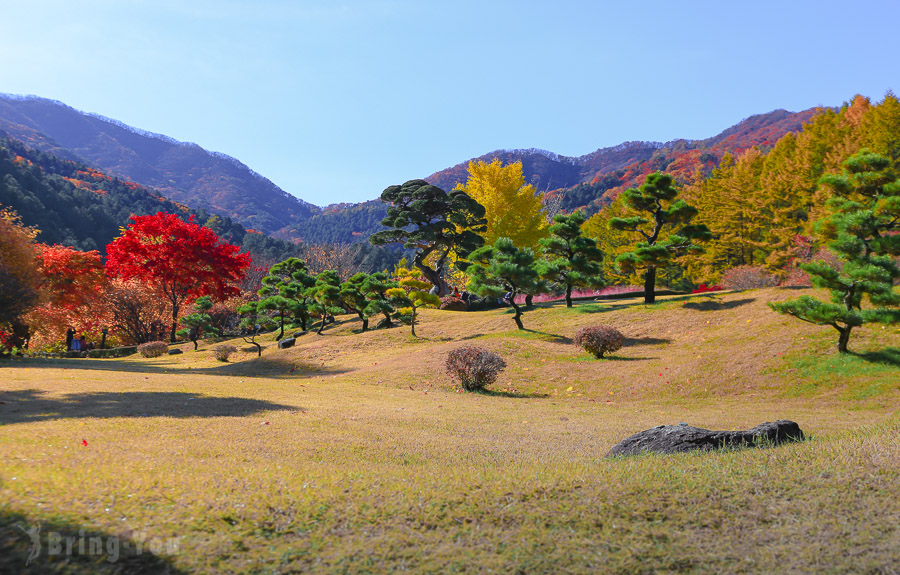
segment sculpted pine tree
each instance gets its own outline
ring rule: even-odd
[[[582,226],[585,222],[585,215],[579,211],[567,216],[562,214],[554,216],[553,223],[549,228],[550,236],[540,241],[545,257],[543,261],[538,262],[538,270],[542,278],[565,287],[565,299],[567,307],[572,307],[571,293],[574,287],[601,287],[604,283],[601,266],[603,253],[597,246],[597,241],[582,235]]]
[[[321,335],[327,320],[329,316],[342,311],[341,305],[340,284],[340,278],[334,270],[327,270],[320,273],[316,276],[316,284],[307,291],[314,299],[321,315],[321,323],[317,333]]]
[[[680,199],[676,200],[679,191],[674,187],[672,176],[658,172],[648,176],[645,183],[637,189],[631,188],[622,193],[624,202],[631,212],[638,212],[634,216],[609,219],[609,225],[612,229],[639,233],[645,241],[637,243],[634,250],[620,255],[615,259],[619,267],[626,273],[644,269],[645,304],[655,303],[655,286],[657,269],[665,266],[678,257],[686,253],[703,251],[694,241],[708,241],[712,236],[705,224],[691,225],[690,221],[697,215],[698,210]],[[677,231],[664,235],[662,230],[680,225]]]
[[[900,272],[893,257],[900,253],[900,182],[890,168],[891,159],[864,150],[847,160],[842,175],[826,175],[820,181],[836,195],[826,203],[831,215],[818,223],[817,229],[824,237],[832,239],[828,245],[844,262],[840,270],[820,261],[800,265],[816,286],[831,291],[831,303],[805,296],[786,302],[768,304],[776,311],[816,325],[830,325],[839,332],[838,352],[847,353],[852,329],[867,323],[900,324],[900,306],[900,297],[893,285]],[[865,297],[874,308],[861,308]]]
[[[374,311],[369,306],[370,302],[366,296],[365,285],[370,276],[362,271],[350,277],[347,281],[342,283],[340,287],[340,296],[343,306],[349,310],[357,314],[362,322],[362,331],[367,331],[370,316],[369,313]]]
[[[293,257],[276,264],[270,269],[269,274],[262,279],[262,286],[257,292],[261,297],[258,308],[260,312],[273,312],[278,315],[280,328],[280,332],[276,340],[282,339],[284,335],[284,326],[287,319],[292,317],[300,322],[302,329],[306,330],[309,317],[310,294],[306,291],[315,285],[316,279],[310,273],[303,259]]]
[[[438,296],[447,293],[447,287],[441,276],[443,268],[452,253],[463,259],[473,250],[484,244],[483,234],[486,229],[485,208],[463,191],[454,190],[449,193],[423,180],[410,180],[403,184],[387,187],[381,195],[381,200],[388,204],[387,215],[381,224],[390,229],[373,234],[369,241],[374,245],[403,242],[405,247],[417,250],[413,264],[438,291]],[[438,256],[432,268],[426,261],[433,253]]]
[[[471,263],[467,271],[471,278],[470,289],[478,295],[484,297],[498,298],[508,295],[508,301],[515,311],[513,319],[519,330],[525,329],[522,322],[523,309],[514,301],[518,294],[536,291],[540,286],[540,279],[537,271],[533,251],[527,248],[519,249],[510,239],[501,237],[491,246],[485,246],[473,252],[469,256]]]
[[[218,329],[213,326],[210,315],[207,313],[213,306],[212,298],[209,296],[202,296],[194,302],[195,311],[191,314],[181,318],[179,323],[186,328],[176,332],[182,337],[186,337],[193,343],[195,352],[198,348],[198,340],[201,334],[210,337],[215,337],[219,335]]]

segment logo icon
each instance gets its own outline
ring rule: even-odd
[[[23,526],[21,524],[17,525],[31,540],[32,547],[26,561],[26,567],[30,565],[32,561],[38,557],[41,551],[40,534],[41,527],[39,522],[37,525],[27,529]]]

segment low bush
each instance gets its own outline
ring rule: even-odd
[[[602,326],[589,326],[581,329],[574,335],[574,343],[598,358],[603,358],[604,354],[614,352],[620,349],[624,342],[624,335],[612,326],[600,325]]]
[[[452,296],[446,296],[441,299],[440,310],[459,311],[467,311],[468,309],[466,302],[459,298]]]
[[[742,290],[772,287],[778,284],[778,278],[768,272],[763,266],[753,265],[742,265],[727,270],[723,275],[722,280],[722,284],[726,289],[733,290]]]
[[[213,352],[215,357],[217,361],[227,362],[231,355],[237,351],[237,349],[234,345],[228,344],[219,344],[213,348]]]
[[[137,350],[143,358],[152,358],[159,357],[166,354],[168,351],[168,346],[165,342],[159,341],[155,341],[146,343],[137,346]]]
[[[464,346],[453,350],[448,354],[445,364],[446,373],[467,391],[480,390],[493,383],[506,366],[505,362],[499,355],[483,348],[475,346]]]

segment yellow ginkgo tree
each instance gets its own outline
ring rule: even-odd
[[[411,335],[416,338],[415,326],[418,309],[424,307],[438,307],[441,302],[440,298],[427,290],[432,287],[430,283],[423,280],[422,273],[418,270],[399,267],[396,270],[396,277],[399,287],[389,289],[386,293],[392,304],[403,313],[409,311],[411,318]]]
[[[521,161],[504,165],[496,157],[490,164],[483,161],[470,162],[468,166],[469,175],[465,185],[459,184],[453,189],[463,191],[485,208],[485,217],[487,221],[487,230],[482,234],[485,239],[485,245],[492,245],[500,237],[507,237],[518,247],[540,251],[539,240],[548,236],[548,223],[542,202],[543,194],[537,192],[534,186],[526,183]]]

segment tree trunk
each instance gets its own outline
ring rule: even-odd
[[[655,303],[655,293],[656,273],[657,271],[655,267],[649,267],[645,274],[645,283],[644,287],[645,297],[645,304],[651,304]]]
[[[327,317],[327,310],[326,306],[323,305],[322,309],[322,313],[321,324],[317,333],[319,335],[321,335],[326,323]]]
[[[514,294],[510,301],[516,312],[513,318],[519,330],[524,330],[524,326],[521,320],[522,312],[520,307],[514,302],[515,294]]]
[[[527,294],[525,300],[525,306],[528,307],[532,307],[533,303],[533,294]]]
[[[411,334],[413,337],[417,337],[415,331],[416,309],[415,305],[412,307],[411,324]]]
[[[567,284],[565,294],[566,308],[570,308],[573,306],[572,301],[571,295],[572,291],[572,286]]]
[[[177,322],[178,313],[180,309],[179,305],[173,305],[173,320],[171,328],[170,337],[170,342],[175,344],[176,340]]]
[[[851,333],[852,326],[847,326],[843,328],[838,328],[839,333],[840,333],[838,345],[838,351],[841,353],[849,353],[848,345]]]
[[[368,318],[367,318],[360,312],[358,314],[362,322],[362,330],[363,332],[367,330],[368,328]]]

